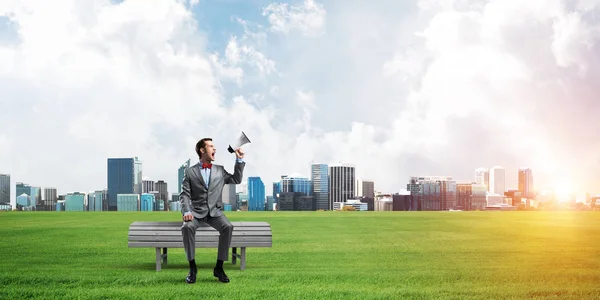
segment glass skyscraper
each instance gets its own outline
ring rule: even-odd
[[[329,181],[328,164],[313,164],[311,167],[311,178],[312,182],[313,196],[315,200],[316,207],[314,208],[317,210],[332,210],[332,207],[329,207]]]
[[[248,177],[248,211],[265,211],[265,187],[260,177]]]
[[[117,197],[117,211],[139,211],[140,201],[140,195],[136,194],[118,194]]]
[[[190,160],[188,159],[185,163],[180,166],[178,170],[178,193],[181,193],[181,189],[185,170],[190,167]]]
[[[273,190],[272,194],[274,203],[278,203],[278,194],[282,193],[281,192],[281,182],[279,181],[273,183]]]
[[[86,195],[82,193],[78,193],[76,192],[77,193],[67,194],[65,197],[65,211],[85,211],[84,204]]]
[[[108,172],[107,171],[108,191],[108,210],[113,211],[117,211],[117,194],[141,194],[142,182],[142,176],[141,161],[136,157],[133,158],[109,158],[107,162]]]
[[[0,204],[5,203],[10,203],[11,190],[10,185],[10,175],[8,174],[0,174]]]
[[[294,173],[289,175],[285,177],[281,180],[281,193],[292,192],[298,192],[303,193],[307,196],[312,196],[312,184],[310,179],[299,174]]]

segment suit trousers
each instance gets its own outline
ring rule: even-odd
[[[229,250],[232,238],[233,226],[225,215],[214,217],[208,215],[200,220],[194,217],[192,221],[183,222],[183,225],[181,229],[183,238],[184,247],[188,261],[195,259],[195,252],[196,232],[197,228],[201,226],[202,223],[205,223],[217,230],[219,233],[218,253],[217,260],[228,261]]]

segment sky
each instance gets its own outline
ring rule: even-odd
[[[59,194],[105,189],[108,157],[138,157],[143,163],[143,177],[167,181],[170,192],[177,192],[177,168],[188,159],[198,162],[193,147],[200,138],[213,137],[217,150],[216,163],[233,172],[234,156],[225,150],[244,131],[252,142],[244,146],[246,152],[244,177],[261,176],[270,194],[271,183],[287,173],[310,174],[310,163],[354,163],[358,177],[375,181],[375,190],[390,194],[404,189],[410,176],[443,175],[467,182],[475,180],[475,168],[500,165],[506,168],[506,188],[516,188],[518,167],[532,168],[536,189],[564,186],[581,191],[600,192],[600,47],[600,0],[528,0],[476,1],[466,0],[346,1],[178,0],[54,0],[0,0],[0,173],[11,174],[13,203],[15,182],[58,189]]]

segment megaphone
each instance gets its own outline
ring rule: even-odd
[[[228,150],[230,153],[234,153],[236,148],[237,149],[241,147],[241,146],[245,144],[250,143],[250,141],[243,131],[242,131],[241,135],[235,143],[229,145]]]

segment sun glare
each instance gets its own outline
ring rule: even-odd
[[[554,185],[554,191],[557,201],[562,202],[567,202],[573,193],[573,187],[571,183],[569,181],[565,180],[560,180],[562,181],[558,181],[558,183]]]

